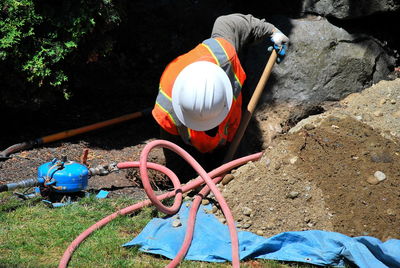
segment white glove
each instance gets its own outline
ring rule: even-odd
[[[276,46],[281,47],[284,45],[288,46],[289,40],[289,38],[281,32],[278,30],[277,30],[272,34],[271,39],[274,43]]]

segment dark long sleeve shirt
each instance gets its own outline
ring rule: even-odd
[[[211,37],[221,37],[230,42],[235,48],[238,53],[244,45],[255,42],[264,38],[271,36],[276,29],[274,25],[265,21],[265,19],[260,19],[256,18],[250,14],[246,15],[237,13],[234,14],[226,15],[218,17],[215,22],[212,31]]]

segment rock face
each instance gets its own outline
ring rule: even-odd
[[[321,18],[314,20],[295,20],[282,17],[272,22],[290,37],[290,46],[284,61],[274,66],[272,74],[265,89],[267,93],[263,101],[271,100],[285,102],[316,104],[325,101],[339,100],[353,92],[357,92],[387,77],[395,63],[394,57],[390,56],[377,41],[365,35],[351,35],[343,29],[333,25],[326,20]],[[245,64],[248,70],[255,66],[262,70],[266,60],[266,43],[258,46],[256,52],[252,52]],[[258,81],[260,75],[249,75],[249,86],[254,87]]]
[[[303,12],[317,14],[324,16],[333,17],[340,19],[344,19],[355,18],[369,15],[380,12],[386,12],[395,11],[400,9],[400,5],[399,1],[395,0],[363,0],[359,1],[345,0],[303,0]]]

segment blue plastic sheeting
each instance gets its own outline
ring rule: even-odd
[[[353,263],[360,267],[369,267],[373,268],[386,267],[400,267],[400,240],[393,239],[383,242],[373,237],[365,236],[353,238],[339,233],[315,230],[305,231],[286,232],[267,238],[244,231],[238,232],[240,255],[240,259],[252,259],[257,258],[274,260],[303,262],[317,265],[344,266],[345,262]],[[185,259],[212,262],[218,262],[231,261],[231,245],[228,227],[219,222],[215,215],[204,213],[212,207],[208,206],[201,206],[197,214],[194,237]],[[149,253],[158,254],[173,259],[178,252],[184,239],[189,209],[184,203],[178,213],[182,226],[173,227],[172,222],[178,218],[175,216],[163,219],[154,218],[137,237],[122,246],[140,246],[140,250]]]

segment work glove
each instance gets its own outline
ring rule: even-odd
[[[274,43],[273,47],[269,47],[268,50],[271,51],[274,49],[277,51],[278,56],[277,61],[278,63],[282,61],[286,53],[286,50],[289,42],[289,38],[280,31],[277,29],[275,29],[275,30],[271,37],[271,41]]]

